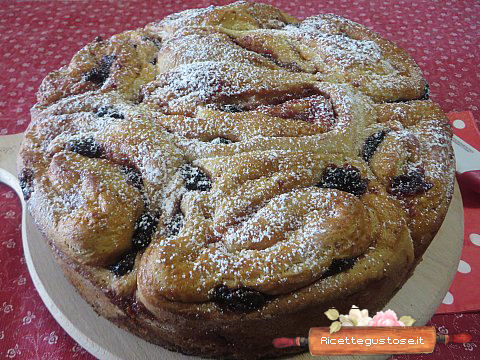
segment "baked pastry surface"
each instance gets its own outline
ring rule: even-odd
[[[449,123],[441,109],[428,98],[428,86],[417,65],[406,52],[365,27],[335,15],[317,15],[301,21],[269,5],[239,2],[224,6],[184,11],[142,28],[92,42],[75,55],[69,65],[49,74],[42,83],[20,153],[19,177],[29,209],[67,277],[99,314],[149,341],[183,353],[214,357],[243,358],[278,356],[288,352],[274,349],[270,343],[274,337],[305,335],[310,327],[328,325],[324,312],[332,305],[343,312],[355,305],[375,311],[385,305],[413,271],[444,220],[453,191],[454,164]]]

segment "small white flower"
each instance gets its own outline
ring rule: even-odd
[[[10,199],[14,197],[14,193],[12,191],[8,191],[8,192],[4,194],[5,198]],[[2,105],[2,102],[0,102],[0,106],[3,106],[5,105],[5,103]]]
[[[5,301],[0,309],[1,312],[3,310],[4,313],[9,313],[13,311],[13,306],[11,304],[7,304]]]
[[[19,347],[17,343],[14,348],[11,348],[7,350],[6,357],[9,358],[13,358],[17,355],[19,355],[21,354],[21,350],[20,352]]]
[[[367,309],[361,310],[358,308],[354,307],[353,306],[349,312],[349,318],[353,321],[358,323],[361,319],[368,317],[368,311]]]
[[[27,325],[31,323],[34,318],[35,320],[36,316],[30,311],[28,311],[26,316],[24,317],[23,318],[22,323],[23,321],[23,325]]]
[[[16,282],[17,282],[17,283],[19,286],[27,284],[26,283],[26,278],[22,275],[20,275]]]
[[[16,245],[14,240],[13,239],[9,239],[9,240],[2,242],[2,246],[3,245],[10,249],[15,247],[15,245]]]
[[[373,319],[367,316],[362,318],[358,321],[357,326],[369,326],[369,322]]]
[[[16,214],[13,210],[10,210],[6,212],[4,216],[5,219],[13,219]]]
[[[373,320],[369,316],[368,310],[366,309],[361,310],[357,307],[353,305],[349,312],[348,316],[346,315],[340,315],[340,321],[342,324],[342,326],[368,326],[370,320]]]
[[[58,337],[55,333],[55,331],[51,332],[51,333],[44,336],[43,340],[48,342],[49,345],[52,345],[57,343]]]

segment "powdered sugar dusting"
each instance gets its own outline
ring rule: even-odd
[[[441,216],[449,202],[453,173],[449,133],[435,109],[421,108],[427,101],[407,101],[423,96],[424,79],[411,59],[393,55],[394,46],[359,25],[332,15],[314,16],[299,23],[275,10],[259,12],[256,6],[241,2],[227,6],[188,10],[141,29],[86,47],[65,70],[51,76],[44,87],[45,99],[32,110],[33,120],[22,149],[23,166],[34,171],[32,207],[43,208],[51,219],[44,221],[50,232],[78,209],[92,210],[88,193],[98,194],[98,206],[108,209],[108,198],[114,198],[128,218],[122,223],[108,217],[88,218],[93,227],[115,230],[123,236],[133,230],[129,227],[144,212],[158,215],[158,229],[145,254],[140,252],[138,287],[144,296],[186,302],[208,302],[211,290],[220,283],[232,288],[247,286],[270,295],[284,294],[310,286],[343,289],[346,272],[321,279],[334,260],[360,257],[350,272],[358,274],[368,268],[374,278],[390,271],[408,271],[411,264],[416,225],[425,220],[421,216]],[[435,184],[440,210],[421,213],[422,197],[400,198],[387,193],[392,176],[380,176],[377,166],[387,168],[396,158],[400,159],[397,172],[416,170]],[[353,166],[367,186],[366,195],[320,187],[326,167]],[[364,161],[359,150],[373,130],[383,127],[388,133],[371,163]],[[130,241],[120,247],[114,242],[105,248],[116,255],[91,264],[101,272],[103,281],[119,289],[102,271],[131,248]],[[68,143],[93,144],[97,151],[91,154],[75,153]],[[65,250],[73,257],[84,257],[79,244]],[[227,15],[233,9],[244,16],[232,22]],[[385,101],[407,100],[385,110]],[[106,65],[102,60],[110,48],[115,54]],[[73,165],[70,169],[58,165],[60,158]],[[128,177],[128,170],[138,176],[137,183]],[[384,120],[380,109],[392,112]],[[94,83],[82,71],[102,76],[93,76]],[[387,151],[389,141],[397,144]]]

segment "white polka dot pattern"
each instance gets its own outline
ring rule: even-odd
[[[444,298],[442,302],[443,304],[450,305],[454,303],[454,298],[451,292],[449,291],[448,291]]]
[[[458,272],[465,274],[467,274],[471,272],[471,266],[466,262],[460,259],[458,267]]]
[[[453,121],[453,126],[458,129],[464,129],[466,125],[465,124],[462,120],[461,120],[458,119]]]
[[[480,246],[480,235],[478,234],[473,233],[469,235],[469,238],[472,243],[477,246]]]

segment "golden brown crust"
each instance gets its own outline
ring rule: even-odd
[[[454,168],[450,126],[439,106],[425,99],[426,83],[414,61],[405,52],[365,27],[334,15],[320,15],[300,21],[269,5],[240,2],[225,6],[184,11],[141,29],[94,41],[76,54],[69,65],[48,75],[42,83],[20,153],[20,178],[31,214],[51,246],[67,277],[98,313],[147,340],[181,352],[205,356],[243,358],[285,355],[270,345],[273,337],[304,335],[311,326],[326,325],[323,313],[331,305],[345,312],[353,304],[374,311],[382,307],[405,282],[440,227],[452,196]]]

